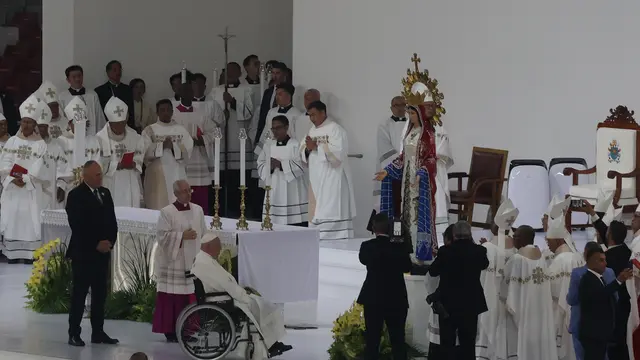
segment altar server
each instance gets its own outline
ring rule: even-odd
[[[53,138],[49,132],[51,128],[51,124],[48,118],[39,117],[37,121],[38,132],[40,136],[47,145],[47,149],[43,159],[43,175],[44,181],[42,185],[42,193],[40,198],[42,210],[57,209],[62,209],[64,206],[64,197],[65,193],[63,188],[58,185],[58,178],[63,177],[67,168],[67,163],[63,150],[62,143],[59,139]]]
[[[352,221],[356,214],[352,180],[347,157],[348,151],[348,141],[346,131],[335,122],[327,117],[325,104],[319,101],[309,104],[308,112],[314,125],[300,148],[302,160],[308,166],[310,183],[309,202],[309,211],[310,227],[319,228],[320,240],[336,240],[353,238],[353,226]]]
[[[146,127],[142,132],[142,136],[145,150],[144,161],[146,165],[146,171],[144,179],[144,194],[145,206],[150,209],[160,209],[174,202],[175,198],[173,190],[173,183],[178,180],[187,178],[185,168],[193,148],[193,139],[184,127],[173,120],[173,105],[170,99],[163,99],[156,104],[156,111],[158,115],[158,121]]]
[[[402,151],[403,131],[407,122],[406,111],[406,102],[403,96],[396,96],[391,101],[391,110],[392,116],[385,119],[378,125],[377,134],[377,157],[378,169],[383,169],[393,161],[398,155]],[[374,202],[374,209],[379,213],[380,207],[381,185],[381,181],[374,181],[374,188],[373,192]],[[393,180],[394,193],[401,194],[402,182],[397,180]],[[399,214],[401,212],[400,203],[393,213]]]
[[[68,194],[74,187],[74,176],[73,172],[76,165],[74,162],[74,148],[75,140],[74,136],[75,128],[75,119],[81,117],[88,121],[87,116],[89,112],[83,100],[78,96],[74,96],[68,103],[64,110],[66,116],[68,120],[68,127],[69,131],[66,132],[58,139],[63,149],[66,166],[66,170],[58,178],[58,187],[65,190],[65,199]],[[85,161],[91,160],[100,163],[100,145],[96,136],[87,133],[85,139]]]
[[[276,90],[276,102],[278,106],[270,109],[267,115],[265,123],[265,131],[263,131],[260,139],[255,148],[254,153],[257,157],[261,153],[264,141],[266,138],[268,130],[272,128],[272,120],[277,116],[285,116],[288,120],[289,124],[288,129],[288,137],[295,137],[296,132],[295,129],[295,120],[303,114],[297,108],[293,107],[292,100],[295,91],[295,87],[287,83],[280,85]]]
[[[73,98],[77,96],[84,104],[87,120],[87,135],[95,135],[99,130],[103,128],[106,122],[103,110],[98,97],[95,91],[89,89],[85,89],[83,82],[83,68],[78,65],[72,65],[65,70],[66,79],[70,86],[68,89],[59,94],[60,106],[65,110]]]
[[[203,211],[201,207],[191,202],[191,189],[187,180],[177,180],[172,184],[175,202],[161,209],[157,227],[155,262],[155,272],[157,287],[157,294],[152,329],[153,333],[163,333],[168,341],[173,342],[177,341],[175,330],[178,316],[185,306],[191,302],[189,298],[194,292],[193,281],[184,275],[190,270],[200,246],[199,240],[207,230]]]
[[[4,235],[3,242],[3,252],[12,264],[22,259],[27,263],[33,263],[33,252],[41,246],[40,236],[41,232],[39,195],[42,190],[43,174],[43,161],[47,148],[46,144],[36,132],[36,119],[51,119],[50,109],[33,94],[20,105],[21,127],[17,135],[10,138],[5,145],[0,162],[0,175],[3,187],[3,191],[0,200],[0,231]]]
[[[308,216],[308,193],[307,182],[299,151],[299,142],[288,135],[289,120],[283,114],[272,118],[271,127],[275,139],[264,145],[270,148],[268,154],[266,149],[261,152],[257,162],[261,181],[271,185],[270,198],[271,206],[270,213],[273,223],[307,226]],[[263,208],[263,219],[265,212]]]
[[[132,128],[126,125],[130,118],[128,114],[128,106],[121,100],[114,96],[105,104],[105,114],[108,120],[107,124],[97,135],[100,145],[105,187],[112,193],[115,206],[130,207],[140,207],[142,198],[141,176],[144,150],[144,144],[140,135]]]
[[[51,138],[56,139],[61,136],[67,125],[64,119],[64,114],[61,110],[57,88],[49,81],[45,81],[38,90],[39,98],[44,100],[49,107],[53,117],[48,125],[48,132]]]
[[[553,303],[551,295],[550,273],[546,270],[547,265],[539,249],[534,244],[535,232],[530,226],[522,225],[516,231],[514,237],[514,245],[517,251],[507,262],[505,266],[499,292],[499,296],[505,304],[509,314],[500,320],[498,327],[505,327],[506,331],[496,333],[496,357],[500,359],[541,360],[557,359],[556,335],[554,329]]]
[[[305,92],[304,97],[304,112],[295,120],[296,124],[295,135],[294,137],[300,142],[304,142],[306,137],[313,126],[313,124],[310,119],[307,110],[310,104],[316,101],[321,101],[321,96],[320,92],[316,89],[310,89]]]
[[[277,356],[285,352],[293,348],[279,341],[285,334],[283,310],[276,305],[268,302],[256,295],[251,294],[246,290],[239,286],[234,277],[229,273],[218,263],[217,258],[221,250],[221,241],[213,232],[207,232],[201,239],[201,250],[196,256],[195,262],[191,272],[203,283],[205,292],[226,292],[233,298],[234,304],[246,314],[265,340],[255,342],[256,352],[253,357],[257,359]]]
[[[213,102],[202,102],[197,105],[193,101],[193,91],[190,76],[185,76],[186,82],[181,85],[181,101],[174,109],[173,118],[177,124],[182,125],[193,140],[193,149],[186,165],[186,174],[193,191],[193,202],[202,207],[207,216],[209,213],[209,190],[213,180],[212,175],[214,164],[214,136],[217,125],[215,121],[223,122],[220,117],[221,111]]]

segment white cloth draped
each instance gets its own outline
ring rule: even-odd
[[[257,167],[261,182],[262,183],[266,182],[267,177],[271,177],[271,182],[270,201],[271,205],[270,214],[273,223],[282,224],[296,224],[308,221],[308,191],[304,168],[300,156],[299,149],[300,143],[291,137],[284,146],[278,146],[276,141],[271,142],[271,157],[280,161],[282,165],[282,170],[278,169],[269,174],[267,162],[271,159],[266,159],[264,150],[258,156]],[[266,210],[263,207],[263,219]]]
[[[336,240],[353,238],[353,226],[352,221],[356,214],[353,184],[347,157],[349,146],[346,132],[342,127],[328,117],[319,127],[313,127],[309,132],[309,136],[317,141],[317,149],[310,152],[308,160],[305,155],[306,143],[301,143],[300,152],[302,160],[308,166],[310,183],[309,202],[309,214],[310,222],[309,227],[318,228],[321,240]]]

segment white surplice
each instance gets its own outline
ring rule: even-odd
[[[296,134],[296,127],[295,123],[298,117],[302,115],[300,111],[291,104],[286,107],[276,107],[269,110],[266,117],[264,130],[258,143],[255,147],[254,154],[258,157],[262,151],[264,142],[265,142],[268,133],[271,132],[272,125],[272,121],[274,117],[281,115],[285,116],[289,120],[288,134],[291,138],[295,138]],[[255,138],[255,132],[251,135]]]
[[[260,332],[264,339],[264,344],[258,340],[255,344],[258,350],[262,346],[261,353],[266,354],[266,350],[276,342],[283,338],[285,334],[284,319],[282,309],[274,304],[268,302],[258,296],[248,294],[246,290],[239,286],[234,277],[223,268],[213,257],[202,251],[200,251],[196,256],[195,262],[191,272],[202,281],[205,292],[209,293],[214,292],[226,292],[234,299],[234,305],[243,311]]]
[[[57,182],[58,182],[57,186],[65,190],[65,201],[61,205],[64,207],[68,193],[74,188],[74,176],[73,172],[74,168],[74,134],[70,131],[65,133],[57,139],[62,147],[63,148],[65,169],[62,172],[58,177]],[[96,136],[87,135],[85,139],[85,158],[87,161],[92,160],[101,163],[101,154],[100,144]]]
[[[402,150],[404,133],[402,131],[406,129],[407,120],[395,120],[392,116],[379,123],[377,131],[377,164],[376,169],[380,170],[385,168],[388,165],[399,155]],[[373,199],[374,209],[379,212],[380,207],[381,187],[381,181],[374,181]]]
[[[271,159],[266,159],[265,152],[261,152],[258,158],[257,167],[261,182],[264,183],[269,176],[271,180],[270,201],[271,205],[270,214],[273,223],[280,224],[296,224],[308,221],[308,191],[304,168],[300,156],[299,149],[300,145],[298,141],[290,137],[287,141],[279,142],[274,140],[271,144],[271,157],[281,162],[282,170],[278,169],[269,174],[267,161]],[[265,211],[263,207],[263,220]]]
[[[157,227],[154,272],[158,292],[188,295],[194,293],[193,281],[185,276],[186,271],[191,269],[196,255],[200,248],[200,239],[207,230],[203,209],[197,204],[189,203],[189,210],[178,210],[184,204],[170,204],[160,210]],[[189,229],[196,231],[197,235],[196,240],[182,240],[183,232]]]
[[[0,160],[0,177],[2,181],[3,190],[0,200],[0,231],[3,235],[3,254],[9,259],[32,259],[34,251],[41,246],[40,198],[42,193],[42,185],[45,180],[43,169],[47,146],[40,136],[35,134],[25,139],[20,131],[19,134],[10,138],[5,145]],[[12,183],[13,178],[10,173],[14,165],[19,165],[29,172],[21,177],[26,185],[20,187]]]
[[[188,183],[192,186],[210,186],[213,180],[212,174],[214,170],[214,140],[215,130],[219,123],[219,109],[214,102],[193,102],[191,107],[186,107],[180,104],[174,108],[173,118],[176,123],[183,126],[192,139],[197,139],[198,129],[200,129],[204,142],[204,146],[194,146],[185,168]]]
[[[247,135],[246,145],[244,150],[245,154],[245,162],[246,170],[251,170],[255,169],[255,161],[253,155],[253,143],[255,136],[251,138],[251,134],[255,134],[257,123],[252,123],[253,117],[254,105],[252,102],[252,92],[250,87],[244,84],[234,87],[230,83],[228,91],[231,96],[236,100],[236,109],[234,110],[229,105],[229,112],[228,129],[225,131],[224,116],[221,128],[223,136],[221,143],[221,169],[224,170],[225,156],[226,156],[230,170],[240,170],[240,146],[239,133],[240,129],[244,129]],[[209,96],[224,110],[225,106],[223,98],[224,90],[224,86],[223,85],[213,88]],[[225,154],[225,144],[228,140],[228,154]],[[225,132],[228,136],[228,139],[224,137]]]
[[[567,303],[566,299],[570,284],[571,274],[574,268],[583,266],[585,262],[581,254],[572,252],[568,245],[564,244],[555,251],[555,255],[548,270],[552,280],[551,283],[552,296],[554,307],[554,314],[558,356],[560,360],[575,360],[576,358],[572,337],[568,330],[571,312],[571,308]]]
[[[144,198],[146,207],[152,209],[160,209],[174,202],[176,198],[173,192],[173,183],[178,180],[187,178],[186,173],[186,163],[190,157],[193,149],[193,139],[184,127],[173,121],[166,123],[159,121],[146,127],[142,132],[142,137],[145,150],[144,161],[146,165],[146,171],[144,181]],[[164,140],[170,137],[173,145],[171,149],[164,149]]]
[[[140,135],[133,129],[127,126],[123,135],[115,135],[107,123],[103,129],[99,131],[97,137],[100,143],[102,168],[104,176],[104,186],[112,193],[114,205],[118,207],[141,207],[142,193],[141,177],[144,151],[144,144]],[[118,165],[126,153],[133,153],[133,160],[136,166],[132,169],[117,169]]]
[[[98,97],[94,90],[85,89],[85,95],[79,95],[79,97],[85,104],[87,108],[87,135],[94,135],[106,125],[106,119]],[[59,93],[59,99],[60,109],[64,109],[74,96],[72,96],[68,89]],[[66,130],[66,128],[63,123],[59,125]],[[67,120],[73,120],[72,118]]]
[[[342,127],[328,117],[320,126],[311,128],[308,135],[317,142],[317,149],[310,152],[307,159],[306,154],[306,143],[301,143],[300,152],[302,160],[308,167],[310,185],[309,198],[309,227],[318,228],[321,240],[336,240],[353,238],[353,226],[352,221],[356,214],[353,186],[348,160],[348,144],[347,133]]]
[[[496,360],[544,360],[557,359],[556,335],[554,330],[553,304],[551,293],[551,283],[546,263],[538,248],[530,244],[522,248],[507,261],[503,273],[503,278],[499,292],[500,301],[504,302],[507,312],[507,316],[503,317],[498,326],[504,328],[505,332],[499,332],[496,336]]]
[[[58,179],[63,177],[67,168],[67,161],[64,155],[63,145],[61,141],[50,137],[44,141],[47,145],[47,151],[43,158],[43,176],[45,180],[42,187],[41,206],[41,210],[49,210],[62,209],[64,206],[64,201],[59,203],[57,199]]]

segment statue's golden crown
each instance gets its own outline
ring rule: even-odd
[[[438,80],[430,78],[428,70],[420,71],[418,65],[421,61],[416,52],[411,59],[415,67],[413,71],[411,69],[407,69],[407,77],[402,79],[403,89],[402,95],[403,95],[409,105],[419,105],[423,104],[427,94],[416,93],[412,93],[412,86],[416,83],[420,82],[426,85],[436,106],[436,113],[432,120],[433,125],[442,125],[442,121],[440,119],[446,112],[445,108],[442,105],[442,100],[444,99],[444,95],[438,90]]]

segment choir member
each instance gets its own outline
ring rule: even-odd
[[[174,94],[171,98],[172,103],[174,107],[179,105],[180,101],[180,94],[181,80],[181,76],[180,72],[175,74],[171,75],[170,80],[169,78],[170,85]]]
[[[271,71],[271,81],[268,87],[262,95],[262,99],[260,109],[260,113],[256,127],[255,138],[252,140],[255,140],[254,144],[258,143],[265,128],[266,120],[269,110],[277,106],[276,101],[276,94],[275,90],[280,84],[285,82],[285,73],[286,67],[283,63],[277,62],[273,62],[272,65],[267,64],[267,66]]]
[[[103,128],[106,122],[102,106],[101,105],[97,93],[89,89],[85,89],[83,82],[83,68],[78,65],[72,65],[65,70],[66,79],[70,87],[66,90],[59,94],[60,104],[61,109],[65,109],[73,97],[78,96],[84,104],[87,121],[87,135],[95,135],[99,130]]]
[[[145,81],[139,78],[132,79],[129,85],[132,89],[133,101],[133,107],[135,130],[139,133],[148,126],[156,122],[156,112],[154,107],[145,99],[146,87]]]
[[[276,91],[276,102],[277,106],[269,110],[265,123],[265,131],[263,131],[262,135],[255,147],[254,154],[259,155],[262,150],[264,141],[268,132],[272,127],[272,119],[277,116],[285,116],[288,120],[289,124],[288,129],[288,133],[289,137],[295,137],[295,120],[302,115],[300,111],[292,105],[292,98],[295,92],[295,86],[285,83],[279,86]]]

